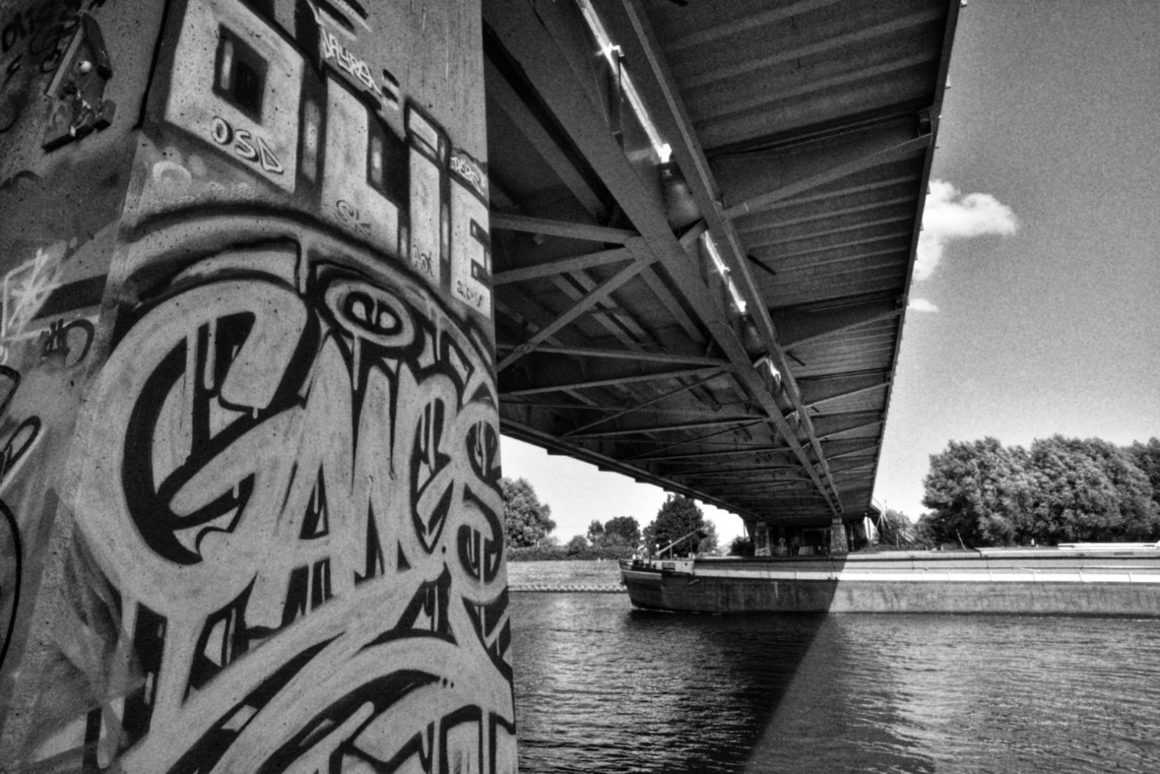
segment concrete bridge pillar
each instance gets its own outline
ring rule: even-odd
[[[758,521],[755,525],[754,534],[754,555],[760,557],[771,555],[771,550],[769,528],[766,522],[762,521]]]
[[[849,544],[846,530],[844,522],[840,518],[836,517],[832,519],[830,530],[830,556],[841,555],[849,554]]]
[[[480,9],[477,0],[414,4],[406,0],[15,0],[0,4],[0,309],[0,770],[153,772],[362,771],[374,770],[508,772],[516,768],[495,386]]]

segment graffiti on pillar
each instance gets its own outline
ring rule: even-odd
[[[4,560],[0,568],[0,668],[4,664],[13,636],[19,602],[22,561],[23,557],[19,529],[16,519],[6,504],[0,501],[0,555]]]
[[[754,544],[756,556],[771,556],[770,536],[768,524],[763,521],[756,521],[754,528]]]
[[[32,257],[8,271],[0,284],[0,363],[7,362],[12,348],[21,342],[38,341],[41,354],[63,352],[71,365],[84,359],[92,342],[95,328],[96,313],[105,280],[103,275],[92,275],[70,281],[63,264],[77,252],[67,243],[62,241],[37,249]],[[76,313],[83,309],[89,313],[82,316]]]
[[[173,74],[161,106],[162,120],[146,153],[149,168],[136,217],[145,218],[196,202],[272,201],[283,194],[423,277],[436,292],[449,296],[487,319],[492,314],[487,166],[453,144],[449,135],[422,106],[400,95],[393,75],[384,69],[377,78],[368,62],[350,48],[358,42],[354,31],[366,24],[365,14],[338,23],[339,12],[330,3],[297,2],[292,35],[240,0],[190,0],[185,7],[179,35],[170,53]]]
[[[8,131],[25,108],[35,101],[35,84],[40,75],[56,73],[69,75],[78,88],[67,96],[71,105],[74,94],[83,100],[104,92],[97,80],[107,80],[112,71],[96,72],[96,57],[88,60],[94,64],[93,68],[65,73],[61,67],[62,61],[72,53],[98,53],[101,47],[100,35],[85,11],[100,7],[107,0],[59,0],[55,2],[33,4],[24,8],[17,7],[0,10],[0,134]],[[89,121],[83,124],[86,129],[96,128],[96,122],[103,117],[102,102],[98,99]],[[61,96],[67,77],[54,94]],[[69,63],[79,64],[79,59]]]
[[[21,716],[0,729],[0,764],[68,770],[138,772],[506,772],[515,768],[509,617],[499,489],[498,406],[493,362],[487,165],[457,146],[432,109],[409,98],[374,54],[371,19],[360,3],[295,0],[176,0],[168,6],[124,211],[100,273],[78,280],[60,269],[80,247],[75,242],[47,243],[5,266],[0,341],[15,395],[35,395],[21,379],[67,378],[92,367],[73,453],[75,480],[59,507],[64,542],[55,619],[32,634],[42,651],[25,653],[10,695]],[[31,547],[22,505],[49,421],[18,402],[5,405],[0,442],[0,549],[14,558],[44,554],[44,535]],[[31,619],[32,604],[7,564],[0,568],[0,627]],[[46,682],[26,676],[35,664],[61,679]],[[53,369],[22,370],[32,351]],[[56,512],[55,494],[36,503],[37,513]],[[85,147],[81,143],[44,149],[61,155]]]
[[[79,684],[104,683],[103,670],[84,657],[96,655],[86,648],[102,639],[91,635],[100,625],[98,616],[76,621],[68,617],[53,617],[46,633],[55,647],[81,660],[81,665],[68,664],[42,651],[27,648],[29,623],[35,620],[37,579],[58,558],[49,548],[57,516],[65,462],[87,371],[93,366],[92,349],[107,252],[111,249],[112,229],[106,229],[84,241],[73,239],[6,251],[8,271],[0,284],[0,676],[0,716],[21,703],[15,695],[33,689],[34,714],[50,728],[69,721],[50,708]],[[98,587],[85,586],[68,591],[75,600],[90,598]],[[6,765],[15,749],[7,737],[0,744],[0,758]],[[28,675],[28,685],[16,679],[20,674]],[[21,718],[12,712],[10,722]]]
[[[166,284],[177,292],[142,302],[106,365],[107,377],[94,399],[96,460],[85,488],[92,495],[78,523],[101,564],[116,573],[125,619],[121,629],[141,659],[142,685],[90,727],[122,729],[109,746],[128,749],[120,763],[126,770],[199,771],[368,770],[456,770],[456,759],[482,771],[508,758],[513,740],[507,601],[501,570],[502,534],[495,390],[482,339],[434,304],[413,278],[360,272],[346,250],[315,236],[312,261],[301,244],[275,242],[209,256]]]

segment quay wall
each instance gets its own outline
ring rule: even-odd
[[[632,580],[628,589],[634,605],[647,608],[714,612],[911,613],[944,613],[1110,615],[1160,618],[1160,584],[1108,579],[1086,582],[1039,580],[823,580],[686,577],[653,575]]]

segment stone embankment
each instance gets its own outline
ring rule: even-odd
[[[615,561],[576,560],[566,561],[511,562],[507,564],[509,588],[511,592],[550,592],[561,593],[574,592],[597,593],[625,593],[625,588],[621,582],[619,568]]]
[[[625,593],[626,589],[621,583],[614,586],[607,585],[571,584],[509,584],[509,592],[543,592],[558,593],[575,592],[598,593]]]

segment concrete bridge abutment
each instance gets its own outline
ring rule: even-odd
[[[17,0],[0,6],[0,293],[0,770],[164,772],[440,770],[511,772],[516,766],[494,359],[480,9],[474,0],[430,4],[293,0]]]

